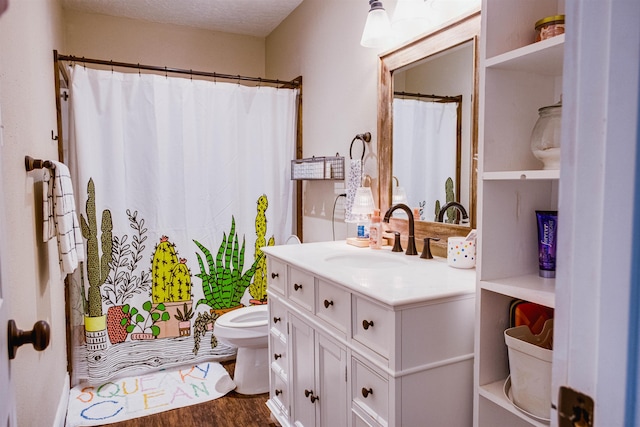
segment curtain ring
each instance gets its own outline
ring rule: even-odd
[[[191,68],[190,70],[190,79],[192,82],[193,78],[193,72]]]
[[[138,70],[139,76],[141,76],[141,72],[140,63],[138,63],[137,66],[138,66]]]
[[[163,67],[165,68],[165,78],[168,78],[167,70],[167,66]]]
[[[363,134],[357,134],[353,139],[350,146],[350,158],[353,159],[352,151],[354,142],[357,140],[361,140],[362,141],[363,149],[361,157],[361,161],[362,159],[363,161],[366,148],[365,142],[366,143],[370,142],[371,138],[371,133],[367,132]]]
[[[113,64],[113,60],[110,60],[111,69],[112,75],[114,71]]]

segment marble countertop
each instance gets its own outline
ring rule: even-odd
[[[471,294],[475,292],[475,269],[460,269],[449,267],[445,258],[421,259],[419,255],[410,256],[397,252],[391,252],[390,245],[377,250],[352,246],[343,241],[322,242],[265,247],[261,249],[268,255],[306,270],[316,276],[339,284],[391,306],[400,306],[432,300]]]

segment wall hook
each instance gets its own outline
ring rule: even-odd
[[[51,139],[55,141],[57,141],[58,140],[58,136],[55,135],[53,130],[51,130]]]

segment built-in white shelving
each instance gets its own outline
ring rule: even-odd
[[[555,308],[555,279],[542,279],[538,274],[536,210],[557,210],[560,170],[542,170],[542,163],[535,159],[530,148],[530,135],[537,119],[539,108],[557,103],[561,99],[564,50],[564,35],[535,43],[534,23],[543,17],[564,13],[564,0],[483,0],[480,67],[479,184],[479,252],[477,274],[476,364],[475,371],[474,427],[508,425],[512,427],[545,426],[549,424],[520,410],[505,396],[504,386],[509,373],[508,355],[503,332],[509,327],[509,310],[513,300],[520,299]]]

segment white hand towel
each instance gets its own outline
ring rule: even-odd
[[[351,213],[357,189],[361,185],[362,177],[362,163],[361,159],[351,159],[349,165],[346,185],[347,185],[346,207],[345,216],[345,222],[356,222],[360,217]]]
[[[70,174],[67,166],[62,163],[53,161],[55,167],[52,171],[45,167],[43,181],[43,214],[44,218],[43,231],[43,236],[45,243],[56,235],[58,242],[59,258],[61,269],[64,273],[71,274],[77,267],[79,262],[84,261],[84,249],[81,231],[75,208],[75,202]]]

